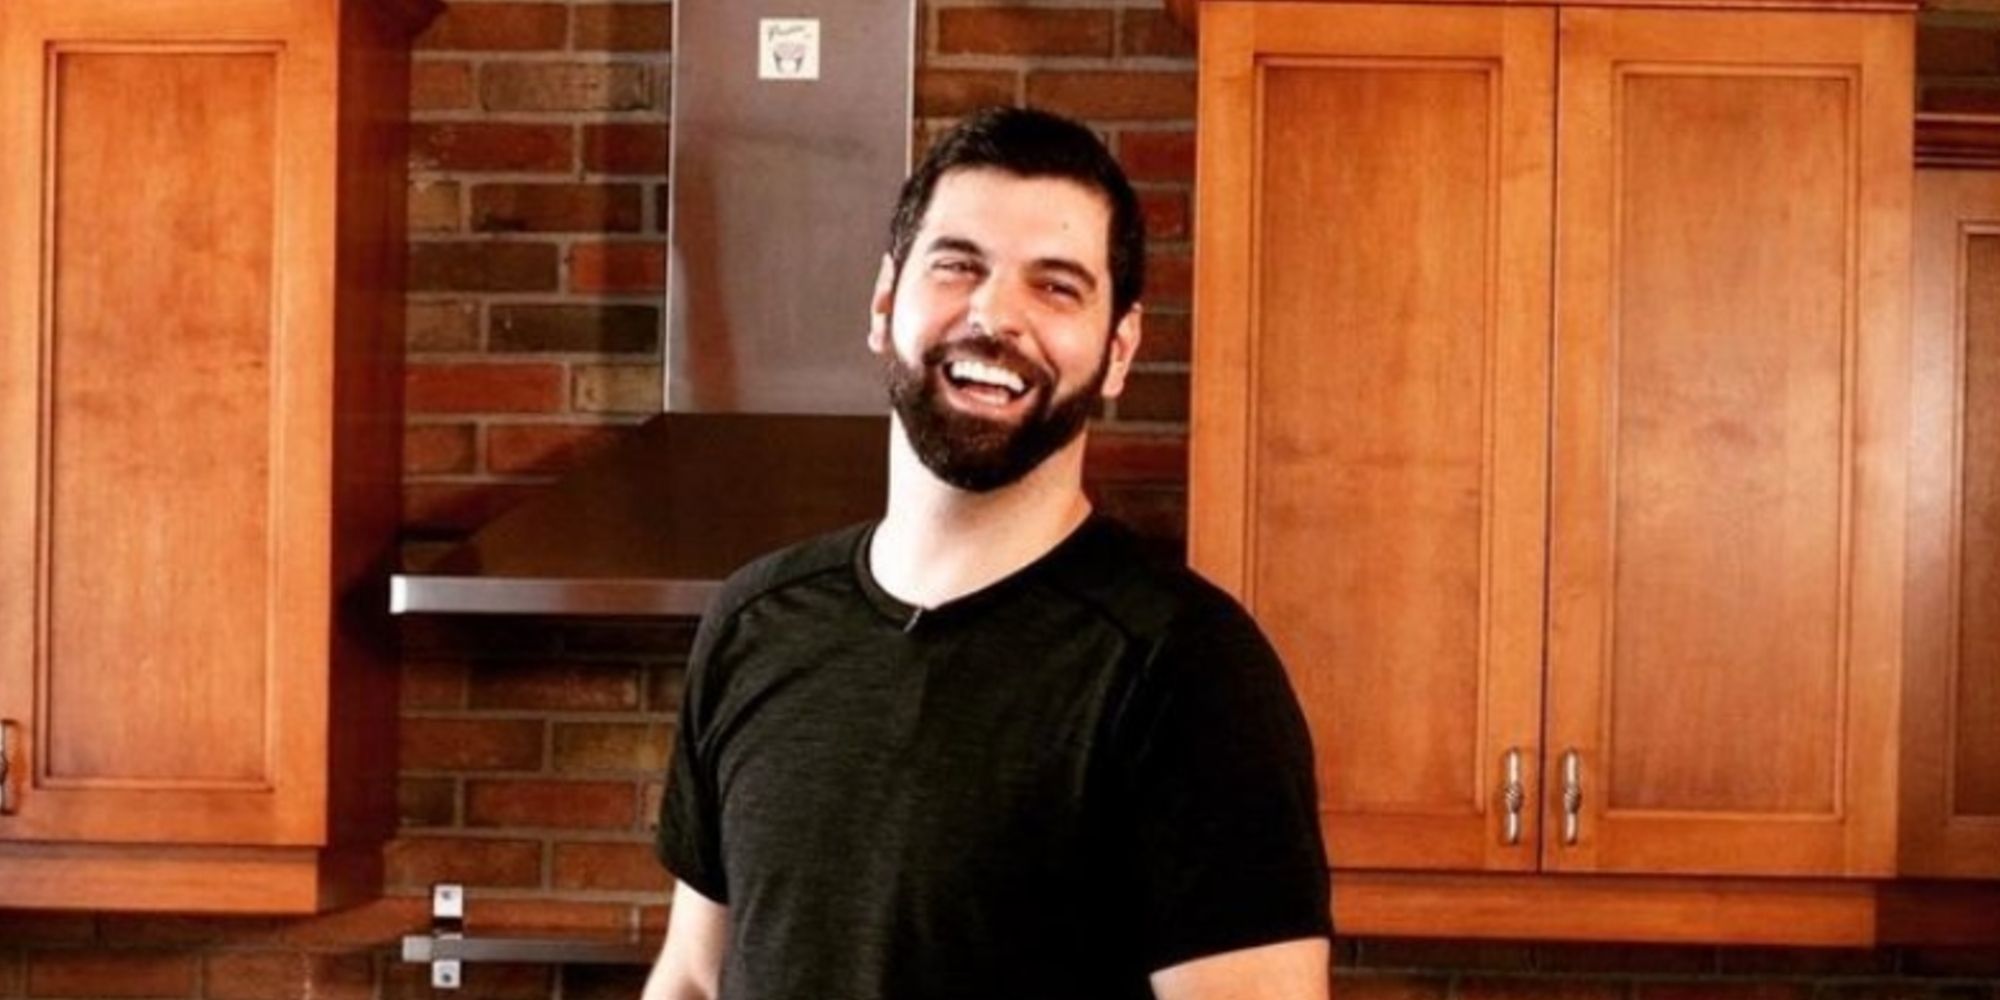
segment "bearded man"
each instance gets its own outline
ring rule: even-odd
[[[1325,998],[1329,990],[1327,881],[1307,729],[1279,661],[1241,607],[1182,567],[1152,565],[1132,535],[1093,512],[1081,484],[1089,414],[1121,392],[1141,338],[1144,234],[1137,200],[1116,162],[1087,128],[1042,112],[1006,109],[978,114],[937,142],[904,187],[872,303],[867,348],[881,358],[894,415],[885,517],[763,558],[733,576],[702,623],[694,649],[660,824],[659,855],[677,877],[664,949],[647,985],[648,999],[849,1000]]]

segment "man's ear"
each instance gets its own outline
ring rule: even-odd
[[[886,252],[882,258],[871,298],[869,327],[866,342],[870,351],[879,355],[886,354],[893,349],[889,337],[889,318],[893,305],[896,272],[893,260]]]
[[[1135,302],[1122,318],[1113,327],[1110,338],[1107,371],[1102,390],[1103,397],[1108,399],[1115,398],[1122,393],[1128,372],[1134,360],[1142,338],[1142,306]]]

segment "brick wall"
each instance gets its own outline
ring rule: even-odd
[[[414,82],[406,518],[414,543],[455,536],[584,460],[659,406],[670,9],[660,2],[457,2],[421,42]],[[396,938],[426,926],[426,886],[444,878],[470,885],[473,928],[658,929],[667,882],[646,849],[691,623],[431,619],[406,623],[401,836],[385,852],[391,887],[380,902],[304,921],[0,913],[0,997],[398,998],[429,995],[425,970],[394,960]],[[1030,102],[1083,116],[1107,134],[1141,190],[1156,241],[1144,363],[1092,456],[1099,499],[1159,537],[1180,533],[1188,366],[1193,77],[1188,45],[1152,0],[932,0],[921,13],[919,139],[985,102]],[[1819,951],[1353,940],[1338,946],[1344,1000],[2000,1000],[2000,955],[1955,951]],[[1924,106],[2000,110],[2000,34],[1986,0],[1944,0],[1923,31]],[[461,996],[535,1000],[633,996],[642,967],[476,965]]]

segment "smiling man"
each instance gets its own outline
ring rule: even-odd
[[[881,358],[894,415],[888,509],[882,519],[769,556],[734,575],[704,620],[695,645],[661,820],[659,854],[678,879],[664,948],[645,992],[649,1000],[972,1000],[1324,998],[1328,990],[1327,885],[1307,730],[1279,662],[1238,605],[1181,567],[1152,565],[1129,534],[1093,512],[1081,485],[1088,416],[1122,389],[1141,337],[1144,235],[1136,198],[1115,162],[1089,129],[1041,112],[996,109],[943,136],[904,186],[873,301],[867,348]]]

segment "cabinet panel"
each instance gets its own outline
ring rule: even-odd
[[[2000,174],[1988,171],[1932,170],[1918,173],[1912,482],[1910,501],[1909,628],[1903,762],[1904,795],[1902,869],[1916,875],[2000,876]]]
[[[1886,873],[1893,855],[1893,730],[1899,625],[1903,288],[1908,239],[1898,222],[1909,180],[1908,25],[1898,17],[1568,10],[1562,16],[1555,455],[1552,482],[1549,756],[1554,767],[1573,749],[1580,764],[1580,826],[1550,839],[1550,867],[1594,870],[1786,874]],[[1563,795],[1549,795],[1551,823],[1563,824]]]
[[[1206,9],[1203,99],[1253,123],[1247,143],[1204,138],[1204,175],[1244,179],[1203,188],[1203,239],[1228,226],[1251,267],[1248,302],[1217,290],[1243,258],[1203,254],[1196,393],[1243,399],[1242,416],[1194,427],[1196,510],[1216,512],[1194,524],[1195,565],[1241,595],[1269,630],[1291,672],[1314,731],[1329,848],[1335,865],[1478,868],[1531,866],[1536,832],[1531,809],[1508,844],[1498,806],[1502,759],[1512,749],[1521,759],[1524,795],[1534,792],[1542,545],[1552,21],[1546,11],[1438,11],[1419,19],[1389,7],[1265,5]],[[1347,51],[1344,39],[1367,39],[1366,52]]]
[[[54,57],[51,300],[45,392],[43,645],[38,680],[48,706],[42,735],[45,788],[103,784],[269,787],[267,668],[271,359],[272,355],[276,53],[58,52]],[[174,268],[133,267],[130,262],[157,255],[168,233],[176,244]],[[139,92],[158,94],[156,102],[134,103]]]

